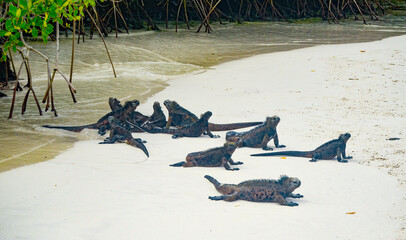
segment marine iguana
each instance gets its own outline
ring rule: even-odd
[[[239,133],[232,131],[226,133],[226,141],[236,142],[238,147],[250,147],[257,148],[262,147],[263,150],[272,150],[272,148],[268,147],[267,144],[273,137],[274,143],[276,148],[282,148],[286,145],[279,145],[279,141],[277,132],[276,127],[280,121],[280,119],[277,115],[272,117],[267,117],[265,122],[258,126],[250,130],[245,132]]]
[[[122,126],[121,122],[118,120],[113,116],[109,116],[108,118],[108,122],[110,130],[110,135],[103,141],[105,142],[101,142],[98,144],[112,144],[116,142],[124,143],[124,142],[130,145],[140,149],[149,157],[149,154],[144,144],[142,144],[147,142],[137,138],[133,138],[129,130]]]
[[[167,109],[169,114],[167,123],[165,128],[167,129],[171,126],[174,126],[180,128],[190,123],[198,121],[199,118],[194,114],[182,107],[175,101],[165,100],[164,104]],[[254,126],[261,124],[263,122],[243,122],[239,123],[219,124],[208,123],[208,127],[210,131],[226,131]]]
[[[121,100],[116,99],[118,98],[110,97],[108,102],[109,102],[110,109],[113,111],[115,111],[123,107],[120,101]]]
[[[351,136],[349,132],[344,134],[340,134],[338,138],[325,143],[312,151],[287,151],[268,153],[251,154],[251,156],[288,156],[303,157],[312,158],[309,162],[315,162],[320,159],[323,160],[328,160],[332,159],[337,156],[337,161],[344,163],[348,162],[347,159],[352,159],[352,156],[346,156],[346,143]]]
[[[301,183],[299,179],[286,176],[281,176],[279,180],[265,179],[258,179],[245,181],[238,184],[222,184],[212,177],[208,175],[203,176],[210,181],[215,187],[217,191],[224,195],[218,196],[210,196],[209,199],[214,200],[223,200],[227,201],[244,200],[258,202],[276,202],[282,205],[289,206],[298,206],[298,204],[293,202],[289,202],[285,199],[288,197],[293,198],[302,198],[304,195],[296,194],[291,194],[296,188],[300,187]]]
[[[93,129],[99,129],[99,133],[104,136],[106,130],[108,129],[108,118],[109,116],[113,116],[117,119],[122,122],[125,122],[130,114],[136,109],[139,104],[139,100],[132,100],[134,101],[129,101],[125,103],[125,105],[121,108],[111,112],[105,115],[101,118],[95,123],[86,125],[78,126],[59,126],[47,125],[43,125],[43,127],[48,128],[60,129],[65,130],[76,132],[80,132],[84,129],[86,128]]]
[[[133,123],[139,124],[140,125],[147,121],[149,117],[137,111],[134,111],[129,115],[127,120]],[[123,107],[121,103],[117,98],[111,97],[109,99],[109,105],[112,111],[115,111]],[[126,125],[128,124],[125,124],[126,127],[130,128],[132,128]],[[140,130],[136,129],[136,131],[141,132]]]
[[[214,167],[223,166],[227,170],[239,170],[239,168],[231,168],[229,164],[233,165],[237,165],[244,164],[241,162],[234,162],[231,157],[237,147],[235,143],[227,142],[222,147],[212,148],[204,151],[189,153],[186,157],[186,161],[184,161],[170,165],[174,167],[191,167],[195,166],[210,167]]]
[[[151,127],[151,126],[164,128],[165,127],[167,123],[165,114],[163,112],[159,102],[154,102],[153,107],[154,111],[153,113],[142,125],[147,127]]]
[[[208,128],[208,120],[212,115],[211,111],[206,111],[197,122],[193,122],[189,124],[183,126],[182,128],[178,129],[168,128],[170,129],[155,127],[149,128],[141,126],[138,126],[134,124],[135,127],[139,128],[144,131],[150,133],[160,133],[173,134],[172,138],[189,137],[197,137],[201,136],[204,132],[207,132],[207,135],[212,138],[216,138],[220,137],[217,135],[213,135]]]
[[[166,117],[162,110],[161,106],[160,106],[159,102],[154,102],[153,107],[154,112],[151,116],[147,116],[137,111],[135,111],[131,114],[129,119],[127,120],[131,122],[131,123],[136,124],[139,126],[143,125],[147,127],[165,127],[166,123]],[[120,102],[117,98],[110,97],[109,100],[109,104],[112,111],[113,111],[123,107],[122,106]],[[138,128],[134,128],[125,124],[126,126],[130,128],[132,132],[141,132],[143,131]]]

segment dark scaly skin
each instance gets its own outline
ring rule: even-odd
[[[214,138],[218,138],[219,136],[218,135],[214,135],[209,131],[208,126],[208,120],[211,116],[213,114],[209,111],[205,113],[204,113],[200,119],[196,122],[192,122],[191,124],[185,125],[182,128],[178,129],[168,128],[170,129],[161,128],[157,128],[157,127],[149,129],[142,127],[138,127],[148,133],[160,133],[173,134],[172,138],[189,137],[197,137],[201,136],[205,131],[209,137]]]
[[[130,122],[139,126],[144,126],[148,128],[156,127],[160,127],[162,128],[166,126],[166,117],[162,110],[161,106],[160,106],[159,102],[154,102],[153,108],[154,110],[153,114],[150,116],[143,115],[143,114],[137,111],[134,111],[130,116],[128,120]],[[115,98],[111,97],[109,99],[109,103],[110,107],[112,110],[121,108],[122,106],[119,100]],[[144,132],[138,128],[131,127],[133,126],[126,123],[126,127],[130,128],[131,133],[132,132]]]
[[[122,122],[125,122],[130,114],[136,109],[139,104],[139,100],[135,100],[131,101],[127,101],[123,107],[109,113],[105,115],[101,118],[95,123],[87,125],[77,126],[61,126],[43,125],[43,127],[48,128],[52,128],[66,130],[76,132],[80,132],[84,129],[86,128],[93,129],[99,129],[99,133],[103,135],[104,134],[106,129],[108,129],[108,117],[113,116],[117,119]]]
[[[140,149],[149,157],[149,154],[144,144],[142,143],[146,142],[138,138],[136,139],[133,138],[130,131],[124,127],[122,125],[120,121],[118,120],[113,116],[109,116],[108,119],[110,129],[110,133],[109,137],[104,140],[104,142],[100,142],[99,144],[112,144],[116,142],[125,143]]]
[[[174,126],[180,128],[184,126],[198,121],[199,118],[195,115],[189,111],[182,107],[176,102],[175,101],[165,100],[163,105],[167,108],[168,112],[168,119],[167,123],[165,127],[168,130],[170,126]]]
[[[115,111],[123,107],[121,103],[117,98],[111,97],[109,99],[109,105],[112,111]]]
[[[166,125],[167,130],[170,126],[174,126],[180,128],[193,122],[197,122],[199,118],[194,114],[182,107],[175,101],[165,100],[164,104],[167,109],[169,114],[168,121]],[[220,124],[208,123],[209,131],[226,131],[254,126],[261,124],[263,122],[243,122],[241,123]]]
[[[204,151],[196,152],[191,153],[186,156],[186,161],[184,161],[170,165],[174,167],[191,167],[195,166],[210,167],[214,167],[223,166],[227,170],[239,170],[239,168],[231,168],[230,165],[237,165],[244,164],[241,162],[234,162],[231,157],[237,147],[235,143],[225,143],[222,147],[212,148]]]
[[[128,117],[127,120],[133,123],[140,125],[147,121],[149,117],[137,111],[133,111]],[[123,107],[121,103],[117,98],[111,97],[109,99],[109,105],[112,111],[115,111]],[[131,128],[131,127],[126,124],[126,127]],[[136,131],[141,132],[140,130],[136,129]]]
[[[278,136],[276,128],[281,119],[277,116],[272,117],[267,117],[265,122],[251,130],[245,132],[239,133],[232,131],[226,133],[226,140],[230,142],[236,142],[239,147],[244,147],[261,148],[264,150],[271,150],[273,149],[267,146],[268,142],[272,139],[274,139],[274,143],[276,148],[282,148],[286,145],[279,145],[279,141]]]
[[[158,127],[163,128],[165,127],[167,123],[165,114],[164,114],[160,105],[159,102],[154,102],[153,108],[154,110],[153,114],[143,123],[143,126],[150,128],[153,127]]]
[[[284,151],[280,152],[268,153],[253,154],[250,156],[289,156],[302,157],[313,158],[309,161],[314,162],[318,160],[330,160],[336,157],[338,161],[344,163],[348,162],[347,159],[352,159],[352,156],[346,156],[346,144],[348,140],[351,136],[349,132],[344,134],[340,134],[338,138],[325,143],[312,151]]]
[[[223,200],[227,201],[244,200],[258,202],[276,202],[282,205],[289,206],[298,206],[298,204],[293,202],[289,202],[285,199],[288,197],[293,198],[302,198],[304,195],[296,194],[291,194],[296,188],[300,187],[301,183],[298,178],[293,178],[285,176],[281,176],[279,180],[263,179],[250,180],[242,182],[238,184],[222,184],[212,177],[206,174],[205,178],[207,179],[215,186],[216,190],[224,195],[219,196],[210,196],[209,199],[214,200]]]

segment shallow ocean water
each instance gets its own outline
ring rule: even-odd
[[[13,119],[7,120],[11,102],[12,91],[4,91],[10,97],[0,99],[0,172],[13,168],[50,159],[71,146],[76,141],[88,139],[102,139],[94,130],[85,130],[80,133],[75,133],[59,130],[42,129],[43,124],[62,125],[80,125],[93,123],[109,111],[108,98],[115,97],[123,101],[137,99],[142,103],[148,98],[161,91],[177,76],[201,71],[221,63],[258,54],[289,50],[323,44],[331,44],[361,42],[378,40],[388,37],[406,34],[405,17],[387,17],[382,21],[374,22],[364,25],[358,21],[347,21],[340,24],[330,24],[326,22],[302,24],[281,22],[273,23],[266,22],[238,24],[232,23],[222,25],[213,24],[214,32],[209,34],[180,29],[177,33],[172,29],[157,31],[134,30],[129,34],[121,33],[117,39],[112,33],[106,40],[117,74],[115,79],[102,41],[96,36],[91,40],[85,37],[85,41],[76,46],[74,67],[73,84],[77,91],[77,103],[73,103],[66,83],[59,75],[54,82],[55,107],[58,113],[57,118],[49,110],[40,117],[33,98],[30,94],[26,113],[21,116],[21,105],[27,89],[17,94],[17,100]],[[42,100],[47,86],[45,62],[35,54],[31,54],[30,64],[33,72],[33,86],[38,98]],[[60,54],[59,67],[65,75],[69,76],[72,36],[62,36],[60,43]],[[51,58],[51,69],[55,64],[56,43],[50,41],[47,46],[39,42],[30,42],[32,46]],[[23,73],[21,82],[24,86],[26,77]],[[15,56],[16,66],[20,61],[19,57]],[[44,110],[45,104],[40,104]]]

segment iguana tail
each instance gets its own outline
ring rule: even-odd
[[[263,123],[264,122],[240,122],[242,123],[237,123],[221,124],[209,123],[209,130],[212,131],[226,131],[243,128],[259,125]]]
[[[249,156],[286,156],[303,157],[312,158],[314,154],[313,153],[312,151],[282,151],[280,152],[272,152],[264,153],[252,154]]]
[[[60,129],[70,131],[77,132],[81,132],[83,129],[88,128],[93,129],[95,128],[95,124],[88,124],[90,125],[76,126],[58,126],[48,125],[44,125],[41,127],[56,129]]]
[[[133,146],[140,149],[145,153],[148,158],[149,156],[149,154],[147,149],[144,144],[140,141],[134,140],[136,139],[132,139],[128,141],[127,141],[129,145]]]
[[[174,164],[172,164],[168,166],[177,167],[181,167],[187,162],[184,161],[179,162]]]
[[[208,175],[203,176],[207,179],[217,188],[221,185],[217,180],[212,177]]]

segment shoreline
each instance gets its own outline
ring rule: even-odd
[[[405,79],[406,35],[368,43],[326,45],[261,55],[225,63],[203,73],[185,76],[169,82],[170,86],[142,103],[137,110],[145,114],[151,113],[153,101],[174,100],[197,115],[210,109],[214,113],[209,121],[217,123],[248,121],[263,121],[266,116],[278,115],[282,119],[277,129],[281,144],[287,145],[286,150],[311,150],[345,132],[350,132],[352,137],[347,144],[347,154],[355,157],[347,165],[333,161],[322,161],[311,163],[301,158],[253,158],[248,155],[263,150],[247,148],[237,149],[233,156],[233,160],[245,162],[238,172],[230,172],[220,168],[170,168],[169,164],[183,160],[187,153],[219,146],[224,142],[225,132],[216,132],[222,138],[210,139],[206,136],[194,139],[186,138],[174,140],[168,135],[133,134],[146,140],[151,157],[147,160],[141,151],[124,144],[98,145],[96,140],[75,143],[74,147],[52,160],[0,173],[0,196],[3,200],[0,204],[0,235],[7,239],[24,238],[39,239],[45,236],[61,239],[111,239],[114,235],[124,240],[136,237],[153,238],[231,238],[243,239],[248,236],[292,239],[297,237],[331,239],[339,238],[378,239],[400,239],[405,236],[405,201],[406,183],[404,158],[405,134],[403,129],[406,111],[401,108],[406,104],[404,95]],[[240,201],[231,203],[209,201],[208,196],[219,195],[208,181],[203,177],[206,173],[225,183],[234,183],[253,178],[277,178],[282,174],[300,178],[303,185],[294,192],[304,194],[304,199],[296,200],[300,206],[291,208],[272,203],[265,204]],[[386,141],[391,137],[401,137],[399,141]],[[157,223],[161,231],[153,230]],[[346,212],[357,212],[353,216]],[[268,145],[273,147],[273,140]]]
[[[150,96],[149,90],[155,93],[166,87],[166,81],[154,82],[155,78],[149,79],[149,74],[143,77],[143,64],[131,64],[140,53],[137,49],[141,48],[142,58],[148,57],[169,60],[168,65],[162,63],[160,67],[149,69],[147,73],[158,74],[160,79],[172,79],[180,74],[173,75],[163,69],[168,69],[169,65],[178,73],[185,70],[185,65],[194,64],[203,67],[212,66],[227,61],[239,59],[262,53],[290,50],[297,48],[308,47],[317,44],[339,44],[351,42],[362,42],[379,40],[395,35],[401,34],[404,28],[388,27],[392,21],[388,19],[364,27],[360,31],[358,24],[345,24],[344,28],[337,25],[331,25],[326,29],[319,24],[302,25],[298,30],[295,24],[282,27],[278,24],[256,23],[245,26],[238,25],[238,31],[246,34],[238,35],[235,26],[226,25],[219,33],[210,37],[204,36],[205,42],[197,35],[191,38],[190,34],[185,35],[168,31],[158,34],[169,41],[162,45],[157,38],[141,36],[122,35],[123,37],[110,42],[116,46],[133,47],[124,55],[132,57],[122,59],[121,48],[116,52],[112,52],[112,56],[130,64],[119,64],[117,71],[124,75],[112,81],[108,79],[98,82],[106,76],[105,74],[87,75],[82,73],[97,71],[93,67],[105,66],[102,61],[88,65],[82,70],[78,69],[77,79],[95,79],[101,90],[96,95],[84,93],[85,89],[93,89],[94,85],[77,85],[83,91],[79,91],[77,106],[72,106],[70,96],[66,94],[66,84],[57,80],[55,89],[58,100],[57,105],[59,114],[59,118],[54,118],[52,113],[47,113],[42,117],[38,117],[34,101],[29,101],[28,112],[24,115],[18,115],[16,121],[7,119],[10,102],[4,98],[1,113],[3,117],[0,121],[0,131],[6,140],[0,147],[8,150],[0,153],[0,159],[13,159],[10,161],[0,162],[0,172],[26,165],[51,159],[72,146],[74,142],[80,140],[97,139],[97,137],[43,132],[40,126],[45,124],[60,125],[79,125],[95,121],[109,110],[106,100],[110,95],[124,100],[135,98],[143,102]],[[82,45],[89,52],[98,51],[97,44]],[[48,146],[40,148],[36,142],[53,141],[52,148]],[[223,44],[222,38],[241,44],[227,46]],[[273,38],[274,33],[285,32],[290,35],[280,38]],[[47,52],[49,48],[40,43],[35,47],[42,51]],[[76,53],[86,59],[80,47]],[[42,69],[41,64],[36,63],[32,69]],[[166,51],[164,46],[176,47],[171,51]],[[190,53],[173,56],[181,50]],[[199,49],[211,49],[199,54]],[[140,90],[137,86],[145,86],[145,91]],[[178,63],[172,66],[170,59]],[[243,37],[249,33],[251,38]],[[61,41],[68,42],[69,50],[71,41]],[[44,80],[47,73],[43,72]],[[104,54],[98,58],[105,58]],[[19,144],[25,142],[24,147]],[[42,80],[45,87],[46,81]],[[121,90],[116,90],[121,85]],[[26,138],[32,139],[26,142]],[[34,59],[33,63],[38,62]],[[149,44],[140,44],[144,42]]]

